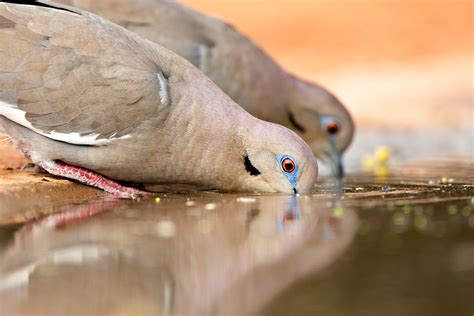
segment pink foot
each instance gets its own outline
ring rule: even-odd
[[[39,166],[51,174],[62,177],[75,180],[87,185],[94,186],[112,194],[117,197],[124,198],[138,198],[136,197],[151,194],[148,192],[133,188],[124,186],[99,174],[87,169],[66,164],[61,162],[53,161],[52,160],[39,162]]]
[[[23,231],[29,231],[36,227],[43,229],[51,229],[63,226],[92,217],[98,214],[110,211],[117,207],[119,204],[119,199],[115,197],[110,197],[103,200],[96,200],[87,204],[66,207],[62,210],[56,213],[50,214],[23,226]]]
[[[119,198],[113,197],[106,197],[105,199],[92,201],[87,204],[79,205],[67,206],[57,213],[47,215],[24,225],[19,231],[15,233],[15,243],[19,243],[18,245],[23,245],[30,240],[35,239],[45,232],[88,219],[98,214],[108,212],[116,209],[120,204]]]

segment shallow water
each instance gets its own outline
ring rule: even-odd
[[[340,187],[330,181],[320,183],[311,196],[245,195],[206,193],[160,195],[159,201],[152,198],[136,201],[115,200],[108,197],[65,208],[60,215],[53,215],[22,226],[0,228],[0,315],[7,315],[284,315],[470,315],[474,310],[474,172],[472,165],[445,160],[438,164],[405,165],[384,178],[362,173],[346,179]]]

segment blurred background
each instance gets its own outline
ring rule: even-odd
[[[249,0],[181,0],[186,4],[206,13],[217,16],[232,24],[262,47],[285,68],[300,76],[316,81],[333,91],[347,106],[355,119],[358,133],[345,160],[353,168],[361,167],[360,158],[380,145],[389,145],[395,160],[419,159],[438,157],[462,156],[472,161],[474,154],[474,107],[473,0],[286,0],[261,1]]]
[[[217,16],[231,24],[252,39],[286,69],[300,76],[319,83],[333,92],[342,100],[354,117],[356,125],[356,135],[345,157],[345,163],[349,173],[365,169],[368,155],[375,157],[378,149],[385,148],[390,154],[390,164],[404,163],[412,161],[421,162],[428,160],[467,160],[470,164],[474,163],[474,51],[473,0],[245,0],[181,0],[179,1],[207,14]],[[0,143],[4,161],[15,161],[17,166],[26,161],[19,152],[8,150],[8,143]],[[328,166],[322,165],[322,174],[329,174]]]

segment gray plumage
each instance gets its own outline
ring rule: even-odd
[[[350,115],[338,99],[331,93],[319,85],[309,82],[290,74],[273,61],[266,53],[248,38],[230,25],[216,18],[202,14],[175,1],[161,0],[56,0],[59,2],[79,7],[104,17],[135,32],[144,37],[174,51],[191,62],[219,86],[231,98],[253,115],[261,119],[283,125],[295,131],[309,144],[316,155],[324,160],[331,159],[335,164],[340,164],[340,155],[348,146],[352,139],[354,126]],[[334,121],[340,126],[336,134],[328,133],[328,125]]]
[[[92,170],[114,179],[143,183],[186,183],[225,190],[280,192],[308,192],[314,183],[317,175],[317,165],[309,147],[295,134],[284,127],[256,119],[238,106],[197,69],[178,55],[137,35],[92,14],[67,7],[63,10],[34,6],[0,3],[0,129],[12,137],[20,148],[35,162],[58,160]],[[292,157],[298,165],[297,183],[292,184],[284,174],[277,159],[279,155]],[[261,174],[252,175],[246,169],[245,156]]]

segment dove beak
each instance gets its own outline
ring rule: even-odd
[[[337,148],[335,141],[331,138],[331,149],[330,153],[331,165],[334,176],[338,178],[343,178],[344,176],[344,168],[342,160],[342,154]]]
[[[338,152],[333,160],[332,165],[333,163],[333,171],[335,176],[339,178],[343,178],[344,176],[344,169],[342,161],[342,155]]]

